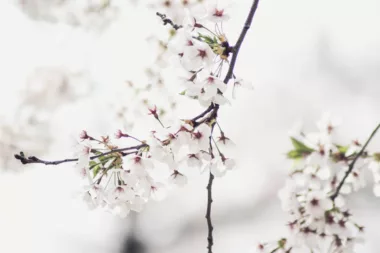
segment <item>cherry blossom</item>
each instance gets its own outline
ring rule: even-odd
[[[208,8],[207,18],[212,22],[218,23],[220,22],[227,21],[231,18],[230,17],[227,13],[225,8],[220,6],[216,4],[210,4]]]
[[[169,0],[152,3],[155,7],[167,10],[166,14],[156,13],[169,28],[168,39],[158,39],[162,51],[161,58],[172,55],[180,64],[171,66],[178,82],[185,90],[179,94],[188,96],[207,108],[187,119],[172,117],[167,121],[162,119],[163,111],[149,95],[153,85],[148,85],[132,111],[143,108],[145,116],[149,115],[161,124],[153,126],[147,140],[136,138],[118,129],[114,137],[118,142],[117,146],[109,136],[95,137],[84,130],[79,134],[80,141],[75,159],[51,162],[44,161],[32,156],[27,158],[22,152],[15,157],[25,163],[33,163],[58,164],[69,160],[76,162],[75,169],[84,180],[86,185],[81,194],[82,199],[91,209],[102,208],[124,218],[132,211],[141,212],[149,199],[161,199],[165,189],[175,185],[182,187],[188,183],[189,170],[198,169],[209,174],[207,213],[209,232],[212,231],[210,209],[212,200],[211,187],[214,179],[225,175],[236,167],[235,159],[230,156],[229,147],[234,146],[232,140],[225,135],[218,119],[218,111],[221,105],[229,103],[224,93],[232,85],[233,99],[237,88],[253,89],[251,82],[235,77],[234,62],[229,60],[230,55],[236,56],[240,47],[239,42],[231,46],[221,24],[230,18],[225,8],[215,4],[210,4],[205,16],[201,15],[195,11],[197,3],[192,1],[177,2]],[[335,136],[339,122],[326,113],[317,124],[318,131],[308,133],[299,129],[291,135],[292,150],[287,153],[287,157],[295,162],[290,170],[285,186],[279,193],[283,210],[289,214],[289,236],[269,243],[259,243],[256,248],[256,252],[293,252],[297,250],[304,252],[352,252],[356,243],[361,241],[360,233],[364,228],[356,222],[346,202],[346,195],[357,191],[366,185],[365,175],[367,164],[374,177],[374,195],[380,196],[380,157],[378,153],[371,153],[366,148],[369,141],[380,126],[374,132],[366,143],[362,145],[357,139],[348,145],[340,145]],[[162,61],[154,74],[150,68],[149,82],[160,85],[164,82],[159,74],[166,62]],[[168,172],[165,178],[158,180],[156,173],[162,166]],[[131,140],[139,144],[120,148],[119,143]],[[224,79],[221,74],[226,72],[225,65],[229,65],[228,73]],[[174,13],[172,20],[165,15]],[[243,29],[250,28],[247,23]],[[250,14],[255,14],[253,7]],[[246,30],[242,30],[243,38]],[[233,84],[228,81],[234,79]]]
[[[202,124],[196,129],[192,133],[191,138],[190,149],[192,153],[197,153],[201,151],[207,151],[209,147],[209,140],[211,133],[211,128],[206,124]]]
[[[194,41],[194,45],[187,47],[185,47],[182,58],[181,57],[181,62],[185,69],[189,71],[196,71],[203,67],[204,68],[208,69],[212,67],[215,56],[214,52],[213,51],[208,44],[198,41]]]
[[[332,120],[330,115],[324,114],[322,120],[317,123],[320,132],[306,133],[299,127],[291,132],[292,150],[288,152],[287,157],[295,161],[294,166],[290,171],[285,187],[278,192],[282,203],[283,210],[290,214],[290,221],[288,225],[290,234],[285,247],[302,252],[310,251],[317,252],[353,252],[355,244],[361,242],[360,235],[364,228],[355,222],[343,196],[357,191],[366,185],[365,174],[367,166],[372,171],[375,180],[374,191],[375,195],[380,196],[379,178],[379,168],[376,152],[372,155],[362,151],[366,146],[358,145],[358,140],[347,146],[340,145],[332,138],[336,131],[337,121]],[[357,146],[349,151],[351,146]],[[380,128],[379,125],[374,132]],[[374,136],[372,134],[369,140]]]
[[[325,193],[321,192],[311,192],[313,193],[308,194],[306,198],[305,212],[306,211],[307,212],[314,217],[320,217],[324,215],[325,211],[332,209],[333,205],[333,204],[332,200],[328,198]]]
[[[253,90],[253,86],[251,82],[241,79],[243,78],[236,77],[234,80],[232,95],[232,98],[235,99],[236,99],[236,96],[237,90],[241,89],[241,88],[249,90]]]

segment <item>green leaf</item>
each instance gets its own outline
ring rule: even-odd
[[[278,247],[281,248],[285,248],[285,247],[287,240],[284,238],[282,238],[282,239],[278,241]]]
[[[380,160],[380,153],[374,153],[373,156],[375,161],[379,162]]]
[[[90,167],[91,170],[91,167],[93,167],[98,164],[98,163],[94,161],[90,161],[89,163]]]
[[[307,146],[301,142],[296,139],[292,137],[291,136],[291,140],[294,147],[297,151],[300,151],[304,153],[310,153],[314,151],[315,150]]]
[[[93,170],[93,177],[95,178],[97,174],[101,171],[101,166],[100,165],[96,165],[93,169],[92,172]]]
[[[287,157],[290,159],[299,159],[303,157],[302,153],[300,151],[296,150],[292,150],[287,153]]]
[[[350,146],[344,146],[336,145],[336,147],[337,147],[339,152],[344,154],[345,153],[346,153],[349,147]]]
[[[307,146],[298,140],[292,137],[291,136],[291,141],[294,148],[294,150],[292,150],[287,153],[287,157],[291,159],[298,159],[302,158],[307,155],[308,155],[314,151],[315,150]]]
[[[100,160],[102,164],[106,164],[105,163],[109,158],[109,156],[100,156],[98,159]]]
[[[205,42],[210,45],[214,44],[215,43],[214,40],[216,38],[212,38],[209,36],[200,34],[199,32],[198,34],[199,38],[200,38]]]
[[[180,95],[185,95],[186,94],[186,90],[184,90],[180,93],[178,94]]]

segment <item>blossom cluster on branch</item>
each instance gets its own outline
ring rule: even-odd
[[[46,161],[34,156],[27,156],[22,152],[14,156],[24,164],[35,163],[54,165],[69,162],[76,162],[75,169],[84,181],[84,189],[80,195],[90,208],[101,208],[125,218],[131,211],[140,212],[150,199],[162,199],[167,188],[186,185],[189,174],[196,169],[201,173],[207,172],[209,176],[206,218],[208,227],[208,253],[212,252],[213,238],[211,217],[212,185],[214,178],[223,176],[235,167],[235,161],[229,150],[234,144],[222,129],[218,116],[219,111],[225,104],[232,104],[226,95],[231,92],[233,99],[235,90],[240,87],[252,89],[252,85],[237,76],[234,68],[240,47],[251,24],[259,1],[254,0],[245,24],[236,43],[232,45],[223,30],[223,23],[230,19],[228,11],[224,6],[211,4],[206,7],[199,1],[155,1],[151,7],[165,9],[165,13],[157,12],[158,19],[168,28],[168,36],[165,40],[157,39],[162,48],[156,62],[166,62],[157,68],[153,66],[148,67],[152,83],[141,89],[134,87],[133,82],[129,82],[131,88],[138,93],[150,94],[156,84],[166,85],[159,69],[168,63],[176,67],[176,88],[179,95],[188,97],[204,109],[192,117],[180,118],[174,117],[171,112],[167,113],[152,100],[136,97],[137,106],[159,123],[145,136],[139,139],[130,133],[134,123],[127,125],[128,131],[119,130],[115,133],[113,141],[108,135],[98,137],[86,131],[81,132],[75,154],[77,158],[52,161]],[[306,133],[299,129],[291,132],[291,140],[294,148],[287,153],[288,158],[294,160],[294,165],[291,169],[285,186],[279,193],[284,211],[288,212],[291,218],[288,224],[290,235],[277,241],[258,244],[256,250],[260,252],[308,252],[333,253],[354,252],[354,246],[361,241],[365,227],[355,221],[346,201],[348,195],[364,187],[366,183],[364,175],[367,167],[374,177],[374,194],[380,197],[380,153],[371,153],[366,149],[369,143],[380,127],[378,125],[364,144],[354,139],[349,145],[339,143],[336,137],[337,122],[326,115],[318,124],[318,132]],[[176,100],[168,99],[169,108],[176,104]],[[142,100],[143,106],[139,106]]]
[[[234,160],[223,153],[223,147],[232,143],[222,130],[218,123],[219,134],[218,138],[213,137],[214,128],[217,123],[217,114],[220,105],[226,103],[222,93],[226,90],[226,84],[221,79],[223,63],[227,61],[231,49],[223,34],[217,34],[206,27],[207,22],[212,22],[219,28],[220,23],[226,19],[223,11],[212,7],[215,12],[198,20],[189,13],[182,25],[176,30],[179,34],[176,39],[171,41],[174,54],[187,75],[183,80],[185,91],[181,93],[199,101],[203,105],[207,107],[205,111],[192,119],[179,120],[171,126],[166,126],[161,120],[156,107],[150,108],[148,113],[159,121],[162,128],[152,130],[148,140],[141,141],[119,130],[116,134],[116,138],[128,138],[137,141],[139,145],[106,155],[99,153],[100,148],[94,148],[89,144],[94,142],[113,152],[116,148],[110,142],[109,138],[96,139],[83,132],[82,139],[88,141],[84,146],[77,165],[78,169],[88,181],[90,187],[85,192],[84,197],[90,205],[104,206],[116,212],[121,216],[126,216],[130,210],[139,211],[149,198],[163,187],[163,182],[158,182],[154,176],[154,169],[162,164],[166,165],[170,175],[166,184],[184,185],[187,181],[186,168],[197,167],[202,171],[209,171],[215,176],[222,176],[235,165]],[[102,156],[90,159],[91,150],[96,150],[94,156]]]
[[[354,246],[363,241],[364,226],[356,222],[346,202],[348,195],[361,189],[366,185],[365,175],[368,168],[374,178],[374,192],[376,196],[380,196],[379,186],[380,182],[380,153],[370,153],[366,148],[368,144],[380,126],[376,128],[365,144],[355,140],[348,144],[340,144],[336,137],[337,128],[339,121],[333,119],[326,113],[317,124],[319,132],[305,133],[300,128],[291,132],[291,140],[294,148],[287,153],[288,158],[294,160],[294,164],[289,173],[289,177],[284,188],[279,193],[283,210],[289,213],[291,219],[287,225],[290,236],[271,243],[262,243],[257,246],[257,252],[300,252],[343,253],[354,252]]]
[[[211,5],[205,15],[196,15],[188,10],[182,25],[177,25],[164,14],[156,13],[165,24],[170,23],[175,29],[175,36],[169,43],[168,49],[172,52],[173,61],[177,61],[181,71],[179,78],[184,86],[179,90],[181,95],[185,95],[197,101],[205,107],[204,111],[190,119],[178,119],[169,125],[160,118],[159,112],[156,106],[149,108],[149,114],[161,124],[160,128],[152,130],[146,140],[140,140],[120,130],[115,134],[115,139],[123,139],[127,142],[134,141],[136,145],[120,148],[113,144],[109,136],[95,137],[85,131],[81,133],[78,145],[77,159],[67,159],[59,161],[47,162],[35,157],[27,157],[22,153],[15,156],[24,163],[34,163],[57,164],[64,162],[77,161],[76,169],[86,182],[85,190],[81,196],[91,208],[99,207],[104,208],[124,217],[131,211],[140,211],[144,205],[151,197],[155,198],[169,184],[184,185],[187,181],[187,169],[199,168],[201,172],[207,171],[216,177],[225,175],[227,171],[235,168],[235,161],[226,152],[233,143],[226,135],[218,122],[218,112],[221,106],[229,101],[223,96],[228,86],[237,85],[243,82],[233,74],[233,65],[229,65],[230,54],[237,54],[236,47],[231,46],[222,30],[222,23],[230,18],[223,7]],[[164,182],[156,179],[157,169],[165,166],[169,172],[168,177]],[[229,71],[222,80],[223,66],[229,66]]]
[[[178,85],[182,86],[181,95],[186,95],[192,97],[196,96],[198,92],[195,86],[190,84],[195,82],[196,77],[206,79],[207,77],[207,71],[200,71],[199,75],[194,71],[190,72],[187,70],[192,70],[190,64],[196,64],[195,59],[189,60],[189,57],[184,57],[185,62],[180,62],[185,50],[188,43],[195,43],[198,47],[200,39],[205,40],[210,47],[205,47],[208,52],[208,62],[215,67],[214,74],[217,71],[221,72],[225,63],[223,59],[217,65],[214,59],[214,55],[218,55],[224,59],[229,54],[228,49],[227,41],[220,25],[215,27],[212,23],[220,23],[229,19],[228,9],[210,3],[207,9],[205,5],[206,0],[202,1],[197,0],[181,1],[170,0],[168,1],[151,1],[147,3],[147,6],[156,11],[158,15],[162,20],[167,29],[159,32],[149,31],[148,41],[150,47],[157,48],[153,63],[146,66],[145,74],[148,81],[146,85],[142,85],[132,80],[127,81],[128,86],[125,91],[134,95],[134,103],[127,106],[129,107],[122,106],[117,109],[118,118],[122,120],[125,130],[131,131],[135,125],[134,121],[138,118],[144,116],[147,108],[157,106],[158,113],[160,118],[171,124],[173,120],[172,114],[176,114],[178,107],[178,100],[177,96],[172,94],[174,89],[178,94]],[[180,74],[179,79],[169,80],[162,72],[167,66],[182,65],[187,69]],[[252,84],[234,76],[234,83],[232,89],[232,98],[236,97],[236,90],[241,87],[248,89],[253,89]],[[226,103],[227,101],[223,96],[216,96],[220,103]],[[206,27],[201,27],[204,22],[217,31],[214,32]],[[220,88],[223,92],[228,87],[221,83]],[[165,101],[158,101],[157,97],[165,97]],[[201,34],[205,38],[200,38],[199,30],[203,32]],[[223,46],[227,48],[223,57]],[[193,50],[197,47],[192,47],[193,53],[199,54]],[[204,95],[199,101],[203,101]],[[183,24],[185,29],[181,29]],[[214,54],[211,51],[214,50]]]

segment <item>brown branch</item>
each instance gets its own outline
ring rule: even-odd
[[[73,162],[78,161],[78,158],[50,161],[46,161],[38,158],[34,156],[25,157],[21,152],[20,154],[16,154],[13,156],[23,164],[27,164],[36,163],[48,165],[57,165],[62,163]],[[117,149],[112,150],[98,155],[92,156],[91,155],[90,160],[94,160],[94,159],[108,155],[114,153],[120,153],[124,156],[135,153],[137,152],[124,153],[123,151],[131,150],[135,149],[137,150],[143,147],[149,146],[146,144],[141,144],[141,145],[123,148]]]
[[[175,24],[171,19],[167,18],[165,14],[162,14],[158,12],[156,12],[156,15],[160,17],[164,24],[165,25],[170,24],[173,28],[173,29],[177,30],[183,27],[180,25]]]
[[[259,0],[254,0],[244,26],[238,39],[238,40],[233,48],[233,54],[228,71],[224,80],[224,83],[227,84],[230,79],[231,79],[233,75],[233,71],[235,67],[236,62],[239,51],[242,44],[248,31],[251,26],[255,12],[256,12],[258,6]]]
[[[209,107],[203,112],[202,113],[195,117],[191,120],[193,123],[194,124],[196,120],[197,120],[203,117],[204,116],[213,109],[214,109],[214,105],[212,102]]]
[[[207,187],[206,186],[207,192],[207,206],[206,217],[208,229],[208,235],[207,239],[208,243],[207,250],[208,248],[208,253],[212,253],[213,239],[213,227],[211,217],[211,209],[213,200],[212,197],[212,188],[214,177],[210,170],[209,175],[209,179]]]
[[[208,253],[212,253],[213,239],[213,227],[211,217],[211,209],[213,200],[212,197],[212,188],[214,177],[210,168],[209,175],[209,179],[207,187],[206,186],[207,192],[207,205],[206,216],[205,216],[207,223],[208,231],[207,242],[208,240],[207,250],[208,248]],[[211,133],[209,139],[209,152],[211,156],[212,160],[214,157],[212,143],[212,136],[215,124],[214,122],[211,128]]]
[[[244,26],[238,39],[233,49],[231,61],[228,71],[225,77],[223,82],[227,85],[227,84],[232,77],[238,55],[240,48],[251,25],[253,20],[253,18],[258,6],[259,0],[254,0],[250,10]],[[207,187],[207,206],[206,217],[208,229],[208,235],[207,239],[208,243],[207,250],[208,248],[208,253],[212,253],[212,247],[214,242],[213,239],[213,227],[211,217],[211,209],[213,200],[212,199],[212,187],[214,179],[214,175],[213,175],[210,170],[209,175],[209,181]],[[212,111],[211,115],[202,122],[209,120],[216,119],[219,107],[217,103],[216,105],[211,104],[201,115],[194,118],[195,120],[200,118],[207,114],[208,112]],[[214,157],[212,147],[212,135],[215,124],[215,121],[211,127],[210,142],[210,153],[213,159]]]
[[[349,167],[340,183],[337,188],[335,192],[331,197],[332,200],[334,201],[339,194],[339,193],[345,182],[345,181],[354,168],[354,166],[359,157],[361,156],[372,139],[373,138],[380,127],[380,123],[373,131],[370,136],[365,143],[362,148],[356,155],[352,161],[349,165]]]

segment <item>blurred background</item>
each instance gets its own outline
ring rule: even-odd
[[[187,186],[171,190],[166,199],[160,202],[150,202],[143,212],[129,216],[124,220],[101,211],[89,211],[75,196],[80,190],[78,177],[69,163],[54,167],[38,166],[23,166],[13,159],[13,154],[21,151],[47,159],[72,157],[72,140],[83,128],[95,135],[112,135],[119,128],[133,131],[137,137],[143,135],[155,122],[145,114],[145,106],[150,103],[166,109],[160,113],[192,116],[196,107],[191,100],[175,99],[178,88],[161,85],[164,78],[170,79],[170,72],[153,66],[165,64],[165,53],[160,56],[160,39],[164,38],[167,31],[155,14],[156,8],[161,8],[164,1],[122,0],[113,1],[57,0],[9,0],[0,2],[0,26],[2,33],[0,45],[0,85],[0,167],[0,252],[18,253],[24,252],[161,253],[206,252],[206,193],[207,175],[203,174],[192,178]],[[240,92],[230,106],[223,107],[220,113],[220,121],[227,136],[237,144],[235,155],[239,167],[222,179],[215,179],[213,211],[215,252],[220,253],[235,251],[250,252],[257,241],[273,240],[285,234],[286,214],[282,212],[277,192],[282,186],[291,163],[284,158],[290,147],[288,132],[297,121],[302,120],[309,131],[315,130],[315,123],[326,110],[344,121],[339,130],[341,140],[347,142],[354,139],[365,140],[380,119],[380,30],[376,28],[380,21],[380,2],[376,0],[318,0],[262,0],[239,57],[236,69],[239,76],[252,81],[255,88],[253,92]],[[357,252],[376,253],[380,245],[377,228],[380,224],[380,200],[372,196],[372,181],[368,177],[368,187],[352,197],[349,204],[357,220],[366,227],[366,243]],[[223,28],[232,44],[241,30],[251,1],[241,0],[230,6],[231,19]],[[370,145],[371,150],[380,150],[380,135]],[[154,92],[154,101],[146,101],[148,92]]]

